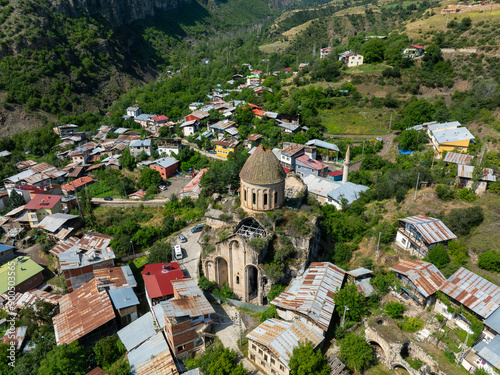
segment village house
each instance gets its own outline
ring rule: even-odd
[[[145,155],[151,156],[152,152],[153,152],[152,145],[152,140],[150,139],[144,139],[140,140],[135,140],[129,143],[130,154],[135,157],[139,156],[143,151],[147,154]]]
[[[296,159],[301,156],[305,155],[309,158],[316,159],[316,148],[312,146],[307,146],[293,143],[289,142],[283,142],[283,148],[280,155],[280,161],[283,167],[295,172],[296,168]]]
[[[389,269],[395,273],[402,286],[399,292],[409,297],[418,304],[423,307],[426,307],[435,302],[435,294],[443,285],[446,281],[446,279],[440,271],[431,263],[419,260],[403,260],[389,268]]]
[[[320,58],[324,58],[330,54],[333,49],[332,47],[328,47],[320,49]]]
[[[324,204],[328,203],[332,203],[328,196],[329,192],[336,189],[340,186],[340,183],[332,181],[328,179],[312,175],[308,175],[302,178],[303,182],[306,184],[308,193],[312,196],[317,199],[319,203]]]
[[[75,180],[61,186],[61,191],[62,189],[63,194],[68,195],[75,194],[73,193],[78,192],[86,187],[86,186],[96,182],[94,179],[88,176],[83,176],[83,177],[75,179]]]
[[[159,116],[150,117],[148,126],[156,127],[160,127],[166,125],[169,119],[167,116],[163,115],[159,115]]]
[[[306,146],[316,147],[318,153],[324,158],[323,161],[338,161],[338,155],[340,151],[337,145],[317,139],[313,139],[306,142]]]
[[[36,288],[43,283],[42,267],[26,256],[19,256],[13,260],[15,277],[14,291],[18,293],[23,293],[29,290]],[[6,293],[10,288],[9,278],[11,271],[12,273],[10,262],[7,262],[0,266],[0,293]]]
[[[471,373],[475,373],[479,369],[483,369],[489,374],[493,375],[497,374],[500,369],[500,335],[498,335],[493,338],[485,341],[483,340],[476,344],[472,348],[463,359],[461,363],[464,368]]]
[[[304,154],[300,156],[295,159],[295,173],[299,176],[304,177],[310,175],[321,177],[326,177],[328,172],[328,165],[325,164]]]
[[[9,298],[7,293],[0,294],[0,308],[6,310],[10,308],[14,310],[10,311],[18,311],[24,308],[30,307],[35,305],[39,300],[50,303],[54,306],[54,313],[59,313],[59,309],[58,307],[59,301],[63,296],[59,294],[55,294],[46,292],[39,289],[31,289],[25,292],[16,292],[13,298]],[[2,303],[2,299],[4,300]]]
[[[24,208],[28,211],[28,218],[30,227],[33,228],[37,227],[40,222],[47,216],[57,213],[62,213],[61,195],[55,195],[37,194],[26,204]]]
[[[157,117],[157,115],[155,114],[145,114],[143,113],[139,115],[132,118],[134,122],[135,122],[141,125],[141,127],[146,128],[149,126],[152,118]]]
[[[217,155],[226,158],[230,152],[235,152],[240,144],[241,143],[237,140],[226,139],[224,138],[214,143],[216,147],[215,150]]]
[[[363,185],[357,184],[350,182],[343,182],[338,187],[328,193],[327,203],[334,205],[338,210],[342,210],[344,206],[348,206],[360,198],[362,193],[370,189],[368,187]],[[345,174],[342,175],[345,176]]]
[[[424,47],[422,46],[413,44],[409,47],[403,50],[402,55],[407,58],[416,58],[424,55],[425,51]]]
[[[244,142],[244,146],[249,149],[251,149],[260,145],[260,144],[263,139],[262,135],[258,134],[251,134],[249,135],[248,135]]]
[[[348,68],[360,65],[363,65],[364,58],[363,55],[351,51],[347,51],[340,54],[339,55],[339,61],[341,61],[345,64],[346,64]]]
[[[460,165],[469,165],[475,157],[473,155],[463,154],[464,153],[447,152],[443,160],[447,165],[450,163]]]
[[[159,141],[158,146],[158,154],[163,157],[167,156],[168,157],[172,156],[172,153],[179,154],[180,150],[184,148],[189,147],[182,144],[182,139],[177,139],[171,138],[169,139],[163,139]]]
[[[199,184],[201,180],[201,177],[210,169],[208,168],[204,168],[185,186],[183,188],[180,192],[179,195],[182,197],[188,196],[187,197],[195,198],[195,199],[199,197],[201,193],[201,187]]]
[[[71,137],[77,133],[79,129],[78,125],[70,124],[66,124],[68,125],[59,125],[53,129],[59,136],[62,140],[63,139]]]
[[[134,375],[143,375],[156,374],[175,375],[179,374],[167,343],[162,333],[163,332],[158,332],[134,349],[127,353],[128,362],[130,363],[130,373]]]
[[[55,337],[57,345],[68,344],[78,340],[81,344],[89,347],[98,340],[103,337],[115,333],[117,329],[116,318],[112,303],[107,291],[103,290],[99,291],[97,285],[97,279],[92,279],[81,287],[74,291],[62,297],[59,302],[60,313],[53,317],[53,321],[55,333]]]
[[[174,296],[174,290],[172,284],[172,280],[184,279],[184,273],[180,268],[179,264],[175,262],[165,263],[147,264],[144,268],[141,274],[142,274],[144,280],[147,300],[151,310],[158,303]]]
[[[213,321],[212,315],[216,312],[206,298],[194,279],[187,279],[175,280],[171,282],[174,293],[174,298],[160,302],[165,318],[165,333],[169,344],[175,357],[191,351],[204,343],[202,333],[208,329]]]
[[[296,319],[291,322],[284,321],[276,319],[268,319],[252,331],[246,336],[248,340],[248,357],[254,363],[267,375],[289,375],[290,371],[289,362],[295,347],[299,346],[299,343],[311,342],[315,350],[322,344],[324,337],[322,332],[315,329],[302,319]]]
[[[3,244],[0,244],[0,264],[4,264],[3,263],[12,259],[15,257],[14,252],[15,247]],[[1,216],[0,218],[1,220]]]
[[[473,188],[473,182],[474,166],[464,165],[457,165],[457,178],[458,188]],[[486,183],[490,182],[496,182],[496,176],[494,170],[490,168],[483,168],[480,175],[478,176],[478,180]]]
[[[209,127],[213,134],[217,137],[222,138],[226,136],[226,134],[230,136],[235,136],[238,134],[238,130],[236,126],[236,122],[225,119],[214,124]]]
[[[361,267],[351,271],[346,271],[348,282],[354,283],[357,287],[358,291],[366,297],[368,297],[376,292],[375,288],[370,282],[374,275],[373,271],[369,270],[365,268]]]
[[[142,112],[141,108],[137,106],[131,106],[133,107],[128,107],[126,110],[126,116],[131,117],[136,117],[143,113]]]
[[[93,270],[114,266],[115,255],[110,245],[112,236],[91,232],[86,234],[80,239],[71,236],[68,240],[61,242],[49,251],[58,259],[59,267],[65,278],[67,287],[70,292],[80,287],[94,277]]]
[[[433,144],[437,158],[441,158],[444,151],[452,151],[464,153],[467,153],[469,147],[470,141],[475,139],[475,138],[466,127],[460,127],[456,128],[440,130],[430,130],[432,144]]]
[[[173,158],[169,157],[165,157],[156,160],[148,167],[159,172],[162,179],[165,180],[175,174],[179,165],[179,161]]]
[[[69,237],[74,230],[80,228],[81,224],[80,220],[78,215],[74,215],[61,213],[57,213],[52,215],[47,216],[39,223],[38,228],[46,231],[49,237],[54,240],[63,240]]]
[[[412,255],[422,258],[428,255],[429,250],[440,243],[446,245],[449,241],[457,238],[455,234],[449,230],[447,226],[442,221],[438,219],[421,215],[407,217],[399,220],[399,224],[395,244],[408,251]]]
[[[276,307],[278,314],[281,318],[289,321],[298,318],[303,318],[310,324],[324,331],[328,331],[331,322],[335,307],[334,294],[343,287],[345,276],[345,271],[332,263],[326,262],[313,262],[302,276],[298,276],[291,284],[289,288],[284,291],[270,303]]]

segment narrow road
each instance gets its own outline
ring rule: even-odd
[[[155,199],[147,201],[143,200],[123,199],[114,199],[111,201],[107,201],[102,198],[92,198],[91,201],[95,205],[106,207],[138,207],[142,205],[146,207],[157,207],[162,206],[170,200],[168,199]]]
[[[192,233],[191,230],[194,226],[201,224],[205,224],[202,222],[198,222],[188,227],[183,229],[175,238],[175,243],[181,246],[183,254],[183,259],[179,260],[176,260],[185,274],[186,278],[193,278],[198,281],[198,265],[200,260],[200,256],[202,249],[200,243],[198,242],[202,232]],[[187,238],[187,242],[183,243],[180,242],[179,237],[181,233]]]
[[[188,141],[183,139],[182,142],[183,144],[188,146],[194,149],[194,150],[207,157],[218,160],[227,161],[227,159],[223,157],[219,156],[215,154],[210,153],[206,151],[199,149],[197,145],[189,142]]]

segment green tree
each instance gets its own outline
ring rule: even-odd
[[[88,367],[87,361],[88,357],[88,353],[83,346],[76,341],[75,341],[70,344],[64,344],[55,346],[51,351],[47,353],[45,358],[42,361],[38,373],[40,375],[86,375]]]
[[[300,342],[298,346],[294,347],[289,363],[290,371],[291,375],[330,375],[331,369],[325,358],[320,351],[315,352],[313,344],[309,341],[305,343]]]
[[[431,44],[426,48],[425,53],[422,59],[425,63],[426,66],[430,67],[434,67],[438,62],[443,61],[443,59],[441,49],[438,45],[434,44]]]
[[[27,204],[26,203],[22,195],[18,193],[13,189],[12,189],[6,205],[10,211],[11,210],[12,210],[25,204]]]
[[[124,347],[119,340],[118,335],[115,334],[110,336],[100,339],[95,345],[93,349],[95,356],[95,360],[98,365],[102,367],[105,371],[125,353]]]
[[[459,240],[453,240],[448,243],[449,253],[453,262],[459,265],[463,265],[467,263],[468,257],[468,251],[467,246],[463,241]]]
[[[148,256],[148,264],[161,263],[167,263],[172,261],[172,249],[170,244],[163,242],[157,241],[151,246],[149,255]]]
[[[433,120],[434,115],[435,111],[434,106],[425,99],[419,99],[409,103],[405,108],[402,113],[403,118],[400,122],[394,125],[395,129],[403,130],[409,127]]]
[[[365,42],[361,48],[361,52],[364,57],[364,61],[367,63],[376,63],[384,61],[385,43],[382,39],[376,38],[372,38]]]
[[[146,190],[151,187],[154,187],[156,190],[162,181],[161,176],[159,172],[153,169],[149,168],[144,168],[141,172],[139,177],[138,184],[142,189]]]
[[[237,364],[237,356],[234,350],[225,348],[221,345],[213,345],[206,350],[206,351],[203,355],[195,359],[187,360],[186,363],[188,370],[199,367],[204,375],[247,375],[247,371],[244,369],[242,364]]]
[[[346,319],[352,322],[356,322],[360,321],[363,316],[367,314],[368,308],[366,303],[365,298],[358,290],[354,283],[348,283],[345,287],[338,291],[334,298],[337,312],[338,312],[339,316],[343,316],[344,310],[346,306],[348,309],[345,314]]]
[[[276,308],[274,305],[270,305],[266,310],[261,313],[260,314],[260,323],[262,323],[269,319],[273,319],[271,318],[278,319],[279,317]]]
[[[368,344],[364,338],[359,336],[354,333],[348,333],[340,342],[340,355],[341,359],[350,370],[353,371],[361,372],[372,364],[374,360],[372,347]]]
[[[405,150],[419,151],[422,145],[423,145],[427,142],[428,138],[423,131],[419,131],[412,129],[407,130],[403,130],[398,138],[400,149]]]
[[[429,261],[430,262],[434,264],[437,268],[442,268],[447,265],[450,261],[450,259],[447,251],[445,246],[443,244],[439,244],[430,249],[427,257]]]
[[[486,270],[496,272],[500,272],[500,251],[493,250],[489,250],[479,255],[478,264],[479,267]]]
[[[126,168],[131,171],[135,168],[136,164],[134,157],[132,156],[128,147],[123,151],[123,152],[119,160],[119,165],[124,168]]]
[[[385,306],[385,312],[391,317],[395,319],[401,318],[403,315],[403,313],[406,309],[405,305],[395,302],[388,302]]]
[[[446,225],[449,227],[452,232],[458,235],[468,235],[473,228],[481,224],[484,220],[484,216],[482,207],[478,206],[465,208],[457,209],[453,209],[448,215],[445,220]]]
[[[449,201],[454,199],[455,195],[454,189],[447,185],[437,185],[435,188],[436,195],[442,200],[445,201]]]

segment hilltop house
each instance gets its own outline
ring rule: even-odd
[[[235,152],[240,144],[241,143],[237,140],[226,139],[222,139],[219,141],[215,142],[216,149],[215,150],[217,155],[226,158],[230,152]]]
[[[457,238],[455,234],[448,229],[448,228],[441,220],[421,215],[407,217],[399,220],[399,225],[396,237],[396,244],[404,249],[409,251],[411,255],[414,255],[421,258],[427,256],[430,249],[438,244],[447,244],[449,241]]]
[[[443,151],[453,151],[458,152],[467,153],[469,147],[470,141],[475,139],[475,138],[466,127],[459,127],[457,128],[448,129],[442,130],[436,130],[430,131],[431,135],[431,140],[435,150],[436,156],[439,158],[441,158]]]
[[[425,51],[424,47],[423,46],[412,44],[414,45],[412,45],[404,50],[403,49],[402,55],[407,58],[416,58],[424,55]]]
[[[332,47],[328,47],[320,49],[320,58],[324,58],[330,54],[333,49]]]
[[[28,211],[28,218],[31,229],[37,227],[40,222],[47,216],[62,212],[62,206],[61,201],[62,195],[55,195],[37,194],[26,204],[24,208]]]
[[[131,142],[130,142],[129,146],[130,154],[135,157],[139,156],[143,151],[147,154],[145,155],[151,156],[153,150],[152,147],[152,143],[151,139],[144,139],[140,140],[135,140]]]
[[[360,65],[363,65],[364,58],[363,55],[357,53],[352,51],[347,51],[340,54],[339,55],[339,61],[341,61],[345,64],[346,64],[348,68]]]
[[[172,156],[172,153],[179,154],[180,150],[188,146],[183,145],[181,139],[175,139],[171,138],[173,139],[164,139],[159,141],[158,148],[158,154],[161,156],[165,156],[169,157]]]

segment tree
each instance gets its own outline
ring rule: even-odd
[[[426,48],[425,53],[422,59],[425,63],[425,65],[429,67],[433,67],[435,65],[439,62],[444,60],[443,59],[441,49],[438,45],[434,44],[431,44]]]
[[[213,345],[206,350],[205,354],[195,359],[185,361],[188,370],[199,367],[204,375],[247,375],[247,371],[243,367],[241,363],[237,365],[237,356],[234,350],[225,348],[221,345]]]
[[[458,209],[453,209],[446,218],[445,222],[452,232],[459,235],[468,235],[473,228],[479,225],[483,222],[484,218],[483,209],[479,206],[475,206],[473,207],[464,208]]]
[[[410,129],[408,130],[403,130],[398,138],[400,149],[405,150],[409,150],[416,151],[420,150],[421,146],[427,142],[427,138],[426,134],[422,131],[418,131],[414,129]]]
[[[325,358],[320,351],[315,352],[313,344],[309,341],[305,343],[300,342],[298,346],[294,347],[289,363],[290,371],[291,375],[330,375],[331,369]]]
[[[122,167],[126,168],[131,171],[135,168],[136,164],[134,157],[132,156],[128,147],[123,151],[123,152],[120,159],[119,160],[119,165]]]
[[[271,318],[278,319],[279,317],[276,308],[274,305],[270,305],[267,309],[260,314],[260,323],[262,323],[269,319],[273,319]]]
[[[359,336],[354,333],[348,333],[340,342],[340,355],[341,359],[350,370],[360,372],[367,368],[372,364],[374,359],[372,347],[368,344],[364,338]]]
[[[124,347],[119,340],[118,336],[115,334],[110,336],[100,339],[95,345],[93,349],[95,356],[95,362],[105,370],[106,370],[115,362],[125,353]]]
[[[148,262],[149,264],[160,263],[169,263],[172,259],[172,247],[167,243],[158,241],[149,249]]]
[[[401,318],[403,314],[403,313],[406,309],[405,305],[395,302],[388,302],[385,306],[385,312],[391,317],[395,319]]]
[[[500,252],[495,250],[489,250],[479,255],[478,264],[479,267],[483,269],[496,272],[500,272]]]
[[[445,201],[449,201],[454,199],[455,195],[453,188],[452,188],[447,185],[437,185],[435,188],[435,192],[438,197],[442,200]]]
[[[161,176],[159,172],[153,169],[149,168],[145,168],[141,171],[139,179],[138,184],[142,189],[146,190],[151,187],[157,188],[160,184],[162,180]]]
[[[38,374],[41,375],[85,375],[87,372],[88,363],[87,365],[88,353],[83,346],[76,341],[75,341],[70,344],[64,344],[55,346],[46,356],[41,362]]]
[[[349,309],[346,312],[346,320],[353,322],[358,322],[368,311],[364,296],[360,293],[354,283],[349,283],[339,291],[334,298],[337,311],[339,314],[339,316],[343,316],[344,310],[346,306]]]
[[[447,251],[445,246],[443,244],[439,244],[430,249],[427,257],[429,261],[430,262],[434,264],[437,268],[442,268],[447,265],[450,261],[450,259]]]
[[[373,63],[382,62],[384,59],[385,46],[385,42],[381,39],[377,38],[372,38],[365,42],[361,48],[361,52],[364,57],[364,61],[367,63]]]
[[[403,130],[409,127],[427,122],[432,120],[434,116],[435,110],[433,105],[424,99],[419,99],[409,103],[405,108],[402,113],[403,119],[398,123],[394,125],[395,129]]]
[[[16,190],[12,189],[6,205],[10,211],[25,204],[26,203],[22,195],[16,192]]]
[[[463,242],[459,240],[453,240],[448,243],[449,253],[454,263],[458,264],[459,265],[463,265],[467,263],[468,256],[468,252],[467,245]]]

